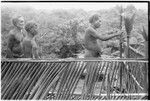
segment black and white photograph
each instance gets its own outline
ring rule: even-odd
[[[149,57],[148,50],[149,14],[149,1],[114,1],[105,2],[99,1],[56,1],[5,1],[1,1],[1,52],[1,100],[149,100],[148,92],[149,88],[148,81],[148,59]]]

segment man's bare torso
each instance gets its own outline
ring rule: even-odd
[[[97,57],[98,56],[94,56],[99,53],[100,55],[101,53],[101,48],[98,44],[97,42],[97,38],[92,35],[92,33],[95,33],[94,29],[91,27],[90,27],[86,30],[85,39],[85,48],[89,51],[90,51],[91,54],[95,54],[94,55],[93,57]],[[90,57],[91,57],[91,56],[90,55]]]

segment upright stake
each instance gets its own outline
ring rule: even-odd
[[[121,5],[120,8],[120,12],[119,10],[120,18],[120,24],[119,27],[121,31],[122,28],[122,17],[123,9]],[[120,89],[122,92],[122,64],[121,62],[120,71]],[[119,41],[120,49],[120,58],[122,58],[122,46],[121,35],[120,37],[120,43]]]
[[[127,58],[130,58],[129,47],[129,37],[132,30],[135,16],[135,12],[134,14],[131,15],[131,14],[127,16],[124,18],[125,22],[125,26],[127,34]],[[129,74],[128,73],[129,79],[128,80],[130,81],[127,81],[128,88],[127,88],[130,92],[130,84],[131,86],[130,82],[131,84],[130,79],[131,78]],[[128,66],[128,63],[127,64]],[[130,67],[130,66],[129,65],[129,67]],[[130,68],[129,69],[130,71]]]
[[[130,58],[129,53],[129,37],[130,33],[127,33],[127,58]]]
[[[122,17],[123,9],[121,5],[120,8],[120,13],[119,11],[120,15],[120,24],[119,27],[121,31],[122,28]],[[122,58],[122,48],[121,35],[120,38],[120,58]]]

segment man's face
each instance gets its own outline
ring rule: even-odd
[[[25,28],[24,27],[24,19],[25,18],[22,17],[18,18],[17,27],[21,29]]]
[[[94,27],[97,28],[99,28],[101,25],[101,21],[102,20],[98,19],[94,22]]]

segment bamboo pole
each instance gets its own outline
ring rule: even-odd
[[[56,98],[61,99],[71,99],[72,94],[73,95],[81,74],[86,67],[86,65],[90,67],[87,68],[91,71],[87,72],[90,73],[85,77],[87,78],[88,76],[87,82],[88,86],[88,90],[91,90],[91,95],[89,99],[95,99],[94,89],[95,85],[93,82],[97,81],[95,76],[99,70],[99,68],[101,73],[102,72],[105,65],[106,66],[105,71],[105,75],[110,73],[110,77],[111,77],[108,82],[110,82],[108,86],[108,90],[110,90],[106,93],[109,95],[109,99],[112,99],[111,95],[110,88],[112,84],[111,82],[114,78],[113,74],[115,74],[115,68],[120,68],[116,66],[118,62],[123,62],[123,60],[119,60],[121,61],[109,61],[92,61],[88,62],[78,61],[72,61],[66,62],[61,61],[53,62],[52,61],[46,62],[21,62],[9,62],[7,61],[8,64],[12,63],[11,66],[12,67],[14,72],[10,70],[7,71],[5,77],[2,79],[2,82],[4,81],[3,79],[6,78],[7,78],[8,85],[4,87],[3,86],[2,94],[2,98],[5,99],[29,99],[29,97],[32,96],[30,99],[34,98],[37,99],[45,99],[53,84],[54,83],[56,82],[59,77],[59,73],[65,68],[66,65],[66,71],[63,71],[65,79],[64,78],[60,78],[62,82],[60,83],[59,88],[60,90],[55,94],[61,94],[58,96],[56,96]],[[141,89],[143,89],[137,78],[138,74],[136,77],[134,74],[138,72],[139,74],[139,71],[138,71],[134,73],[133,69],[130,73],[127,69],[127,71],[133,80],[131,81],[135,84]],[[135,66],[141,64],[140,63],[134,65],[131,65],[130,68],[134,66],[134,69],[138,68],[139,70],[140,66]],[[89,93],[84,93],[84,99],[87,99],[88,96],[85,96]],[[103,99],[106,98],[101,96],[101,90],[99,98]],[[100,89],[104,88],[104,80],[103,83]],[[142,64],[149,64],[145,60]],[[110,71],[106,70],[110,67]],[[133,90],[136,89],[132,85]],[[29,91],[31,95],[25,95],[29,93]],[[121,99],[120,95],[117,99]],[[8,65],[1,65],[4,66],[10,66]],[[71,64],[68,67],[67,64]],[[12,75],[8,74],[10,73],[14,74]],[[79,64],[83,63],[81,66]],[[100,66],[99,67],[99,62],[100,62]],[[133,63],[135,64],[135,60]],[[5,62],[4,60],[2,63]],[[8,80],[11,79],[11,81]],[[36,88],[36,89],[33,88],[37,87]],[[34,92],[31,91],[35,90],[34,91]],[[104,64],[101,63],[103,62]],[[15,69],[16,66],[16,71]]]
[[[70,70],[68,70],[68,74],[66,80],[67,83],[63,82],[65,83],[63,88],[63,92],[64,92],[60,97],[63,99],[65,99],[65,96],[68,96],[66,95],[70,93],[70,91],[69,87],[70,89],[69,85],[70,87],[72,82],[73,76],[74,78],[78,68],[77,66],[78,66],[77,62],[74,62],[73,66],[70,66]],[[72,88],[72,87],[71,86],[71,88]]]
[[[60,99],[62,97],[63,93],[63,91],[66,89],[64,89],[66,84],[65,84],[67,80],[67,78],[70,74],[71,69],[75,64],[76,66],[75,62],[71,62],[68,66],[64,71],[63,76],[62,74],[62,78],[60,82],[61,86],[59,86],[58,92],[56,96],[56,100]]]
[[[83,86],[81,97],[82,100],[84,100],[87,93],[87,82],[89,78],[88,75],[89,77],[89,69],[92,65],[92,63],[91,62],[87,62],[86,69],[86,75],[85,80]]]
[[[119,10],[120,16],[120,25],[119,26],[120,30],[122,30],[122,26],[123,18],[122,13],[123,15],[123,9],[121,5],[120,7],[120,12]],[[119,41],[120,45],[120,58],[122,58],[122,42],[121,37],[123,36],[120,36],[120,43]]]
[[[4,74],[5,75],[8,69],[9,66],[10,68],[11,62],[1,62],[2,64],[5,63],[4,65],[0,65],[2,66],[0,67],[4,69],[1,69],[1,77],[2,79]]]
[[[51,74],[56,72],[59,68],[59,66],[62,64],[58,63],[53,67],[52,68],[54,69],[48,69],[51,70],[47,73],[49,74],[44,76],[46,77],[44,78],[42,83],[40,87],[38,89],[33,98],[34,99],[39,99],[45,89],[47,80],[51,77]]]
[[[104,75],[106,76],[105,78],[107,78],[107,71],[110,66],[112,65],[111,62],[105,62],[103,65],[105,69]],[[103,78],[102,83],[100,88],[99,97],[101,97],[102,89],[106,88],[107,83],[104,82],[106,82]],[[106,85],[105,86],[105,84],[106,84]]]
[[[47,65],[43,72],[39,78],[39,79],[34,87],[33,87],[29,96],[28,99],[33,99],[33,98],[35,95],[39,87],[44,79],[47,74],[48,76],[48,71],[49,73],[50,69],[54,69],[51,67],[55,67],[56,64],[52,63],[47,63]]]
[[[145,49],[145,59],[148,59],[149,58],[148,49],[148,34],[146,34],[146,32],[144,28],[144,27],[143,25],[143,30],[145,33],[145,43],[144,41]],[[144,77],[144,81],[146,81],[145,86],[144,84],[145,88],[144,86],[144,90],[147,94],[148,90],[148,68],[147,67],[149,66],[146,66],[148,64],[145,64],[145,68],[144,67],[145,72]],[[144,33],[143,32],[143,34],[144,34]]]
[[[71,90],[70,95],[67,96],[66,99],[71,99],[71,97],[73,94],[75,90],[80,79],[81,74],[81,72],[82,74],[85,69],[87,63],[85,63],[79,62],[82,64],[80,65],[81,67],[78,73],[76,73],[77,79],[78,80],[74,79],[72,83],[73,84],[74,84],[72,89]]]
[[[6,97],[6,100],[9,92],[10,94],[10,91],[14,88],[16,87],[13,87],[19,84],[21,79],[22,79],[22,75],[23,77],[25,73],[26,73],[30,66],[28,66],[32,64],[27,64],[25,65],[24,65],[22,70],[18,73],[17,77],[15,77],[13,81],[13,78],[12,81],[10,81],[8,85],[2,90],[2,98],[5,99]],[[26,68],[27,68],[27,69],[26,70]]]
[[[81,58],[79,59],[59,59],[61,60],[55,59],[44,59],[40,60],[36,59],[31,59],[27,60],[29,59],[22,60],[24,59],[19,60],[13,59],[2,59],[1,62],[37,62],[35,63],[40,62],[49,62],[47,63],[52,62],[73,62],[77,61],[88,62],[100,61],[104,62],[107,61],[107,62],[111,61],[126,62],[144,62],[148,63],[148,60],[144,58],[134,59],[136,58],[128,58],[130,59],[122,58],[117,59],[119,58],[115,59],[117,58],[110,58],[103,60],[96,58],[89,58],[91,59],[83,58],[84,59]]]
[[[4,87],[8,85],[8,83],[7,85],[8,81],[10,81],[13,76],[12,76],[15,71],[16,71],[19,66],[17,66],[17,63],[14,63],[9,69],[9,70],[6,74],[3,80],[1,87],[4,88],[6,88]],[[19,64],[20,66],[20,63]]]
[[[139,33],[143,36],[144,40],[144,55],[145,59],[148,59],[148,54],[149,56],[148,51],[148,34],[145,29],[143,25],[142,28],[143,29],[139,29]],[[145,64],[144,71],[144,81],[146,82],[144,86],[144,91],[147,92],[148,86],[148,71],[147,73],[148,69],[146,65]]]
[[[15,94],[16,92],[16,95],[14,95],[13,94],[12,99],[14,98],[18,99],[23,99],[19,96],[23,95],[21,94],[25,92],[23,90],[31,78],[31,76],[35,71],[40,64],[40,63],[35,64],[37,63],[33,63],[29,68],[29,69],[22,77],[21,82],[20,80],[21,83],[20,84],[14,93]],[[14,97],[14,96],[15,96],[16,97]]]
[[[77,86],[77,84],[80,78],[80,76],[83,71],[83,68],[81,66],[80,62],[77,62],[77,67],[74,67],[74,72],[73,75],[71,75],[71,77],[68,83],[68,87],[67,88],[68,88],[68,91],[66,93],[64,97],[65,100],[68,100],[70,95],[72,95],[72,94],[74,91],[73,90],[75,90],[75,87]],[[83,64],[82,64],[83,65]],[[76,86],[75,85],[76,85]],[[73,92],[72,91],[73,91]]]
[[[42,67],[40,67],[38,71],[37,69],[36,72],[32,78],[31,81],[32,82],[28,84],[29,86],[28,85],[28,90],[25,92],[28,94],[24,94],[23,99],[28,99],[29,95],[30,97],[30,92],[31,92],[34,86],[34,84],[35,86],[41,76],[45,69],[48,64],[46,63],[44,63]]]
[[[69,64],[64,64],[62,65],[61,63],[61,66],[58,71],[55,72],[58,72],[53,75],[55,76],[50,76],[46,83],[47,83],[48,87],[47,85],[46,89],[41,96],[40,99],[45,99],[50,89],[55,82],[58,82],[56,81],[60,78],[60,74],[65,70],[68,65]]]

